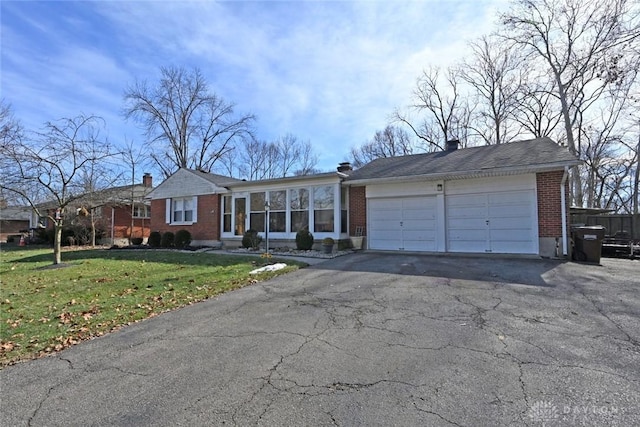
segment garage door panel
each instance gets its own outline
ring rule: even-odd
[[[449,237],[449,241],[472,241],[479,240],[486,241],[487,235],[486,230],[483,226],[482,228],[473,228],[462,230],[455,230],[450,232]]]
[[[486,204],[486,195],[470,194],[467,195],[455,196],[448,196],[447,202],[451,207],[465,206],[482,205]]]
[[[525,204],[529,204],[531,200],[529,192],[525,191],[524,192],[520,191],[521,192],[508,192],[490,193],[488,194],[489,204],[492,205],[500,205],[509,206],[521,203]]]
[[[449,219],[457,219],[480,218],[484,219],[486,215],[486,207],[468,206],[460,206],[452,210],[450,208],[451,215],[449,215]]]
[[[530,233],[523,233],[518,230],[518,232],[514,232],[517,230],[510,229],[506,229],[500,230],[493,229],[489,231],[491,242],[498,242],[502,241],[509,242],[507,241],[516,242],[521,242],[524,244],[529,241]]]
[[[476,194],[448,196],[445,202],[448,250],[454,252],[536,253],[537,249],[535,238],[535,194],[531,189],[521,191],[490,191]]]
[[[456,218],[448,220],[448,227],[451,231],[460,230],[470,230],[481,228],[485,228],[486,224],[486,220],[483,218]]]
[[[437,211],[435,197],[424,196],[420,197],[391,198],[387,199],[373,199],[369,200],[370,233],[369,244],[370,249],[392,250],[429,251],[435,250],[436,244]]]
[[[528,248],[530,247],[530,242],[520,241],[496,241],[491,244],[491,251],[495,253],[521,254],[526,253],[531,253]]]
[[[386,221],[391,220],[400,221],[402,217],[400,213],[396,211],[379,210],[375,210],[371,209],[370,212],[370,217],[372,221],[381,220]]]
[[[422,221],[427,220],[435,220],[436,216],[436,212],[432,208],[427,210],[405,210],[402,216],[403,221],[414,220]]]
[[[382,219],[372,220],[370,224],[376,228],[376,229],[391,230],[395,230],[400,228],[400,220],[385,218]]]
[[[484,241],[470,240],[455,240],[449,242],[448,250],[451,252],[468,252],[472,253],[477,252],[485,252],[486,245]]]
[[[512,232],[527,231],[531,230],[530,224],[523,224],[522,218],[513,217],[515,218],[508,218],[492,219],[490,230],[509,230]]]
[[[402,229],[406,231],[409,230],[413,231],[426,230],[430,230],[435,232],[436,222],[435,220],[428,219],[423,221],[415,220],[406,220],[402,221],[403,224]]]
[[[498,207],[494,206],[489,208],[488,214],[490,219],[494,220],[502,218],[521,218],[523,223],[525,219],[531,219],[531,205],[526,206],[510,206]]]
[[[407,231],[403,230],[402,234],[403,236],[403,240],[422,240],[435,241],[436,237],[436,233],[435,230],[413,230]]]

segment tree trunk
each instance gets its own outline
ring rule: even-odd
[[[57,222],[54,225],[54,246],[53,250],[54,256],[54,260],[53,264],[56,265],[61,264],[61,248],[62,228],[62,224]]]
[[[96,230],[95,217],[94,210],[93,207],[90,211],[91,225],[91,246],[95,248],[96,242]]]

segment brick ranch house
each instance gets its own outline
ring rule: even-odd
[[[152,176],[145,172],[141,183],[108,188],[96,192],[83,195],[69,205],[67,209],[79,211],[83,208],[88,212],[93,212],[97,228],[103,231],[103,236],[97,243],[105,245],[129,245],[129,237],[136,238],[142,238],[145,243],[150,233],[150,223],[151,213],[148,195],[153,188]],[[32,230],[41,228],[52,229],[53,225],[47,216],[38,216],[37,212],[33,211],[31,220]],[[72,215],[74,223],[89,227],[90,219],[81,215]],[[40,205],[41,214],[56,215],[55,209],[46,210],[47,203]],[[65,220],[67,226],[71,225]]]
[[[325,236],[344,241],[357,234],[366,235],[365,249],[392,251],[522,254],[552,257],[568,254],[568,170],[580,162],[564,148],[545,137],[505,144],[459,149],[457,141],[450,141],[446,151],[378,159],[354,171],[343,163],[336,172],[267,180],[247,181],[181,168],[151,192],[151,230],[163,232],[186,229],[191,232],[194,245],[238,247],[246,229],[254,229],[264,236],[267,219],[270,247],[293,245],[297,230],[308,227],[318,242]]]
[[[30,225],[31,210],[30,207],[16,206],[0,206],[0,242],[7,242],[11,240],[18,241],[28,232]]]

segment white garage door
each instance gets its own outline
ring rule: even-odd
[[[535,194],[534,190],[521,190],[519,191],[493,192],[474,194],[454,195],[446,197],[447,236],[448,252],[478,252],[534,254],[538,252],[536,235],[537,237]]]
[[[369,199],[368,203],[369,209],[369,248],[380,250],[431,251],[436,251],[436,197],[406,197],[404,198],[391,198]]]

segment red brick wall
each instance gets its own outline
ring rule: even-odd
[[[349,198],[349,233],[352,237],[356,235],[356,227],[363,227],[364,232],[363,235],[366,235],[366,195],[364,185],[359,187],[350,187]]]
[[[536,174],[537,193],[539,232],[539,237],[558,237],[562,235],[562,222],[561,199],[560,187],[564,171],[558,171],[546,172]],[[565,194],[567,218],[568,223],[569,192],[568,181],[565,184]]]
[[[191,234],[192,240],[220,240],[220,208],[221,196],[216,194],[210,195],[198,196],[197,209],[197,223],[190,225],[172,225],[166,223],[166,199],[152,200],[151,203],[152,218],[151,223],[151,230],[163,233],[167,231],[176,232],[181,229],[188,230]]]
[[[116,206],[113,213],[114,229],[114,238],[129,238],[131,227],[131,206]],[[150,218],[134,218],[133,225],[133,232],[132,237],[141,237],[145,238],[149,237],[150,231]],[[106,223],[110,224],[111,208],[103,208],[103,217]],[[106,237],[110,237],[110,233],[106,229]]]

